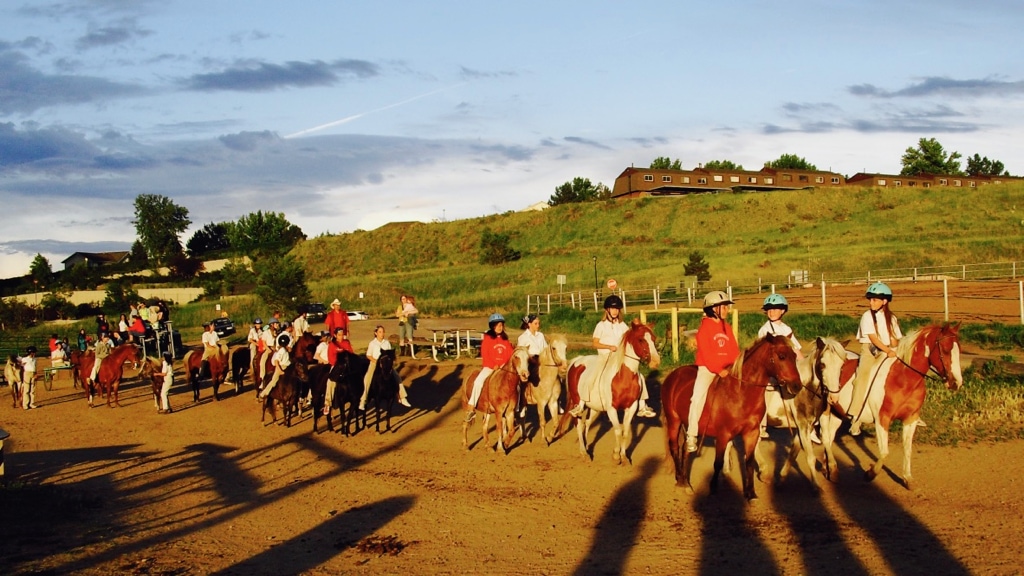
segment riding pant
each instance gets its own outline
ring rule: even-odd
[[[698,366],[698,371],[696,376],[688,414],[686,434],[688,437],[697,438],[698,434],[699,421],[703,413],[709,388],[717,375],[704,366]]]
[[[364,389],[360,401],[360,406],[365,407],[373,375],[377,365],[377,360],[371,360],[370,365],[364,377]],[[396,371],[392,371],[392,376],[398,384],[398,388],[399,400],[404,399],[408,396],[404,385],[401,381]]]
[[[493,368],[489,368],[483,367],[474,381],[471,395],[469,401],[469,406],[471,410],[475,410],[481,394],[483,386],[487,379],[494,370]]]

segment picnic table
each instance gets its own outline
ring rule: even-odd
[[[471,358],[476,358],[476,349],[472,346],[471,330],[454,327],[433,327],[426,329],[432,332],[432,339],[426,343],[431,347],[431,355],[435,361],[439,361],[438,352],[450,359],[458,359],[464,354]]]

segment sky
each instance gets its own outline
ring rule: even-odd
[[[608,185],[629,166],[647,166],[659,155],[681,160],[686,169],[711,160],[730,160],[752,170],[784,154],[797,154],[822,169],[852,175],[858,172],[899,173],[901,155],[921,138],[936,138],[947,150],[999,159],[1013,175],[1024,174],[1024,44],[1019,39],[1024,7],[1019,1],[886,0],[690,2],[686,1],[432,2],[378,0],[333,2],[94,0],[6,1],[0,4],[0,203],[6,221],[0,229],[0,278],[26,274],[34,254],[43,254],[56,271],[73,251],[126,250],[135,239],[133,200],[140,194],[160,194],[187,208],[192,224],[182,242],[207,223],[231,221],[257,210],[280,212],[309,236],[376,228],[390,221],[449,221],[520,209],[549,198],[558,186],[579,176]]]

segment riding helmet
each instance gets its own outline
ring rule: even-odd
[[[869,299],[874,298],[882,299],[887,301],[891,301],[893,297],[892,291],[884,282],[874,282],[866,291],[865,297]]]
[[[618,295],[612,294],[605,299],[604,304],[604,309],[608,309],[613,308],[621,310],[624,307],[622,299]]]
[[[252,323],[255,325],[262,325],[262,319],[258,317],[256,319],[255,317]]]
[[[26,354],[38,353],[37,352],[37,348],[33,345],[29,345],[26,350]]]
[[[291,344],[291,337],[287,334],[281,334],[277,340],[278,345],[286,347]]]
[[[711,291],[705,297],[703,303],[703,308],[705,309],[724,304],[733,304],[733,301],[729,299],[728,295],[722,291]]]
[[[498,323],[505,323],[505,318],[499,313],[494,313],[489,316],[488,323],[491,328]]]
[[[766,311],[772,309],[780,309],[784,311],[788,311],[788,302],[786,298],[780,294],[770,294],[764,301],[762,309]]]

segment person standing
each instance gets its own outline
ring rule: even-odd
[[[410,344],[412,344],[415,330],[418,324],[418,310],[415,305],[415,299],[411,296],[403,294],[400,298],[400,303],[396,311],[396,316],[399,321],[399,331],[400,347]]]
[[[294,319],[292,323],[295,338],[301,337],[305,333],[310,331],[310,329],[307,317],[307,312],[304,308],[298,316]]]
[[[368,345],[366,355],[370,362],[370,364],[364,377],[364,389],[359,404],[359,411],[365,411],[366,403],[372,378],[382,351],[387,350],[392,350],[390,342],[384,338],[385,334],[384,326],[378,325],[375,329],[373,338]],[[403,384],[398,376],[397,370],[393,370],[392,375],[398,386],[398,402],[404,406],[411,407],[407,399],[407,393]]]
[[[38,408],[34,402],[35,398],[35,378],[37,366],[36,361],[37,350],[35,346],[28,346],[26,350],[26,356],[18,358],[23,370],[22,385],[22,408],[26,410]]]
[[[173,364],[170,352],[164,352],[161,371],[155,375],[163,379],[160,395],[161,403],[162,408],[157,412],[161,414],[170,414],[172,410],[169,404],[169,392],[173,384],[174,375],[173,374]]]
[[[78,334],[77,342],[78,350],[83,353],[87,350],[88,346],[88,337],[84,328],[81,328]]]
[[[738,343],[731,326],[726,320],[732,302],[723,291],[712,291],[705,296],[703,309],[705,316],[702,320],[696,335],[696,363],[698,371],[695,379],[687,421],[685,450],[694,453],[697,449],[699,424],[705,405],[708,391],[715,378],[723,378],[729,376],[731,367],[740,354]]]
[[[340,300],[335,299],[330,303],[331,309],[325,319],[326,328],[331,334],[335,334],[337,329],[342,328],[347,335],[349,331],[349,319],[347,313],[342,309]]]

